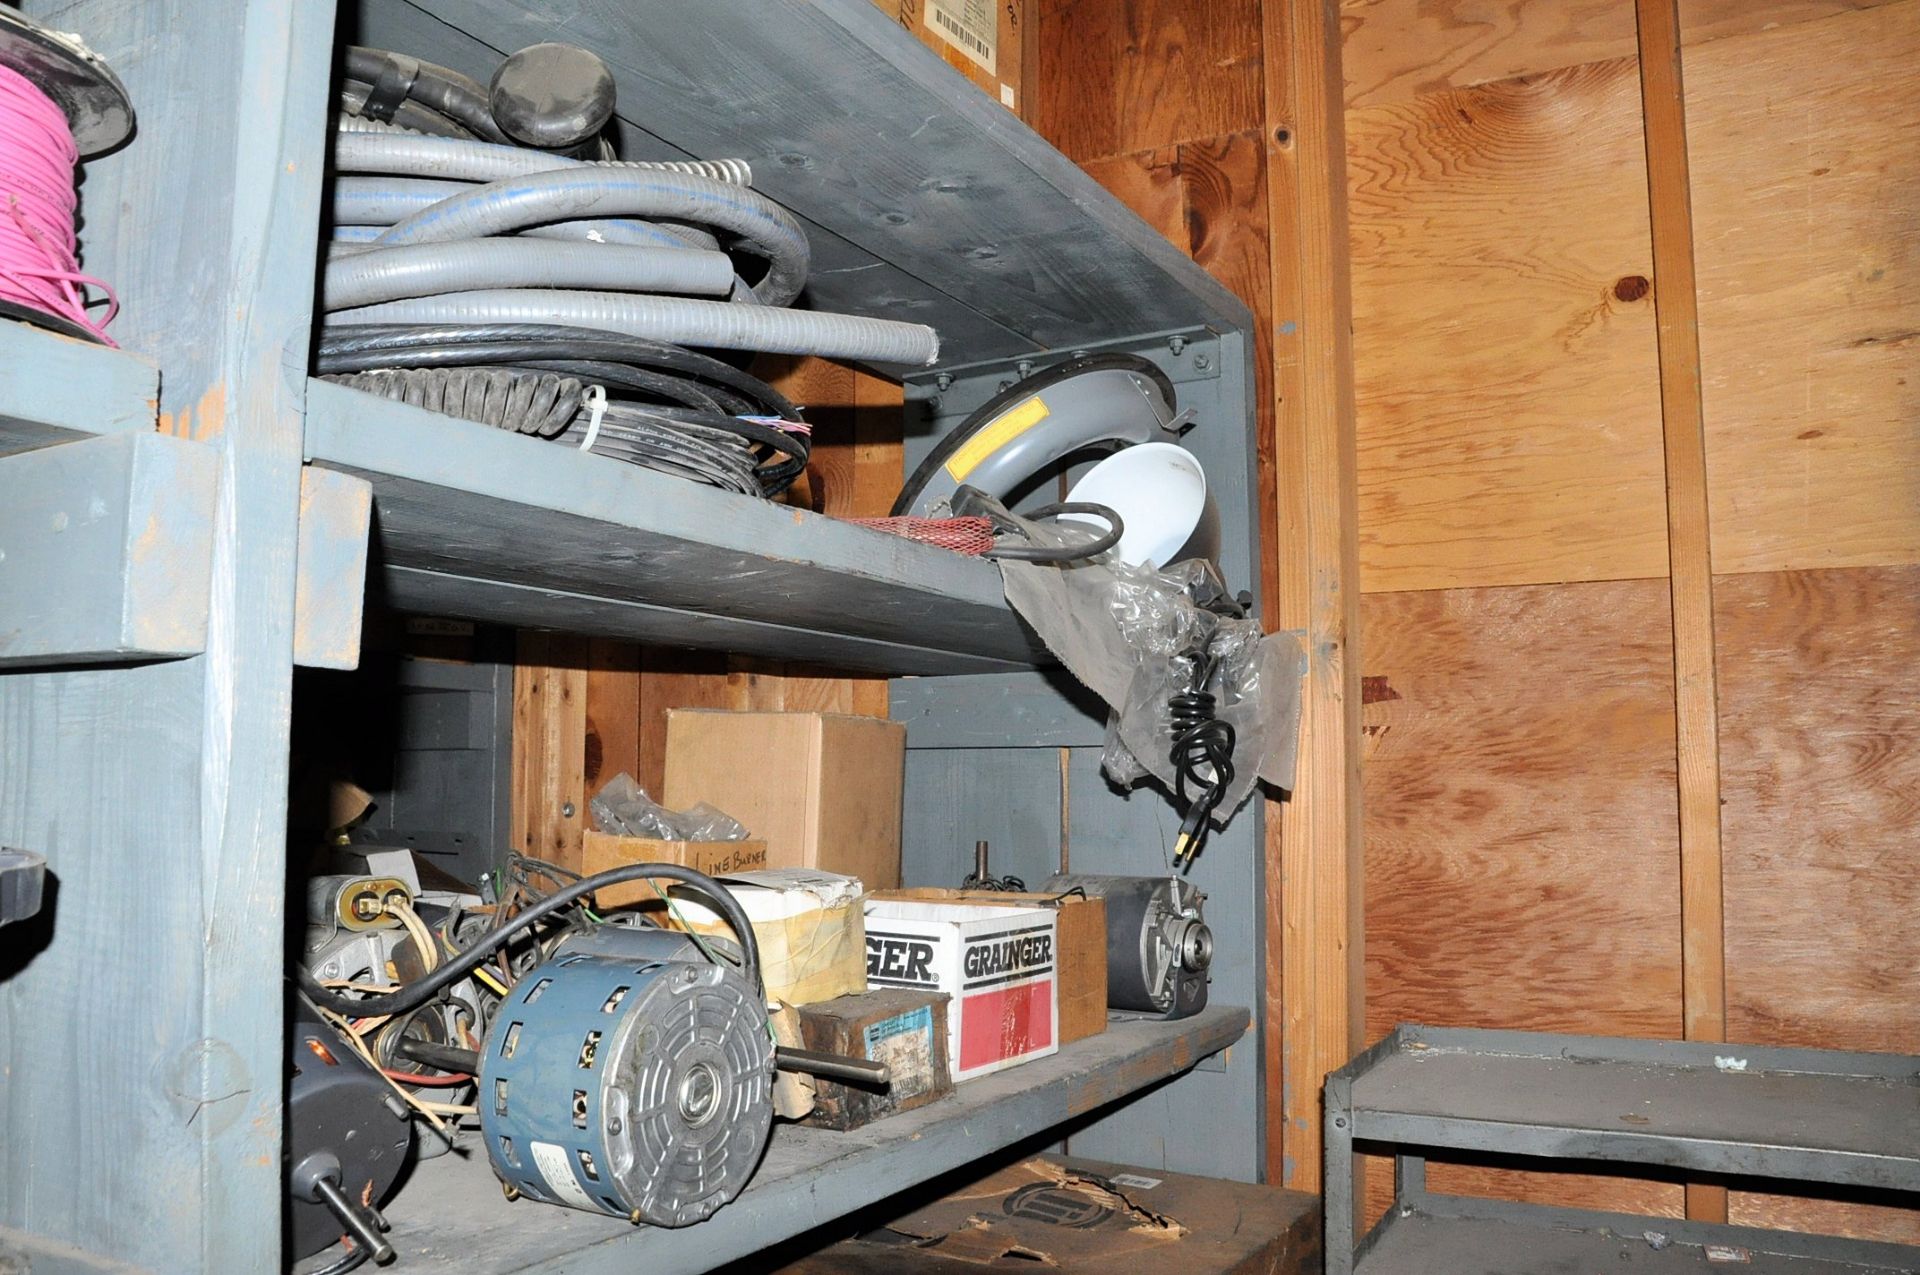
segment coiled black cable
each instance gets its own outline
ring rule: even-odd
[[[744,972],[757,993],[764,996],[757,940],[745,911],[723,885],[705,874],[677,864],[641,863],[626,865],[571,882],[480,937],[453,958],[395,992],[363,998],[325,987],[307,968],[296,966],[295,975],[300,989],[315,1005],[338,1014],[365,1017],[402,1014],[424,1005],[441,992],[471,975],[487,958],[514,935],[558,913],[604,887],[637,880],[668,879],[691,885],[707,896],[738,936],[744,953]]]
[[[413,385],[408,379],[444,378],[452,368],[501,375],[513,383],[475,401],[525,403],[525,413],[490,411],[467,415],[471,419],[580,446],[587,438],[590,416],[585,409],[558,412],[544,391],[556,377],[601,386],[610,397],[591,451],[748,495],[778,496],[805,471],[811,442],[794,404],[766,383],[722,361],[673,345],[614,333],[547,324],[396,324],[336,326],[323,329],[317,353],[317,371],[325,378],[359,385],[369,372],[402,377],[389,395],[413,403],[445,390],[444,383]]]
[[[1211,817],[1234,778],[1233,756],[1237,737],[1232,724],[1217,717],[1217,697],[1206,688],[1213,678],[1217,662],[1210,652],[1198,651],[1182,657],[1191,670],[1188,687],[1168,698],[1173,740],[1170,758],[1175,770],[1175,795],[1184,812],[1174,847],[1174,866],[1183,871],[1201,851],[1209,834]]]

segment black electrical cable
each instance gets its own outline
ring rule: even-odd
[[[368,1261],[371,1255],[371,1249],[358,1245],[350,1245],[348,1252],[335,1261],[310,1273],[310,1275],[345,1275],[358,1269]]]
[[[720,360],[672,345],[618,334],[546,324],[406,324],[402,325],[343,325],[322,331],[316,365],[321,375],[343,380],[376,371],[424,377],[460,367],[529,378],[562,375],[636,398],[610,398],[590,451],[747,495],[775,497],[806,471],[812,440],[803,430],[777,428],[772,422],[800,423],[799,409],[770,385]],[[584,409],[558,430],[547,426],[552,413],[535,413],[524,421],[502,419],[499,411],[489,411],[483,423],[512,428],[576,446],[586,443],[591,415]],[[538,402],[531,392],[513,399]]]
[[[1001,559],[1045,563],[1067,563],[1094,558],[1117,545],[1124,534],[1124,524],[1118,512],[1108,506],[1092,502],[1076,501],[1051,504],[1025,512],[1020,516],[1036,521],[1064,514],[1081,514],[1099,517],[1108,523],[1108,529],[1093,540],[1080,544],[1058,547],[998,542],[987,556]]]
[[[1203,847],[1209,834],[1211,817],[1234,778],[1233,755],[1237,737],[1233,726],[1217,716],[1217,698],[1206,688],[1213,678],[1217,662],[1210,653],[1201,651],[1184,656],[1191,670],[1188,688],[1168,698],[1173,740],[1170,758],[1175,770],[1175,796],[1184,812],[1174,846],[1174,865],[1184,872]]]
[[[449,120],[477,136],[497,144],[513,144],[493,119],[487,90],[476,81],[449,68],[385,50],[360,46],[348,46],[343,57],[345,79],[366,84],[370,91],[385,88]]]
[[[1015,516],[997,499],[970,485],[961,484],[949,502],[956,517],[986,517],[998,538],[987,556],[994,558],[1045,563],[1068,563],[1093,558],[1115,546],[1124,534],[1124,523],[1117,511],[1108,506],[1092,502],[1064,502],[1047,505]],[[1008,538],[1016,535],[1025,539],[1030,533],[1022,520],[1038,520],[1069,513],[1091,515],[1108,523],[1107,531],[1088,542],[1058,547],[1013,543]]]
[[[757,941],[746,913],[725,887],[709,876],[677,864],[641,863],[626,865],[574,881],[509,919],[506,923],[482,936],[452,959],[393,993],[358,998],[326,987],[305,967],[295,967],[296,979],[303,993],[318,1006],[339,1014],[366,1017],[402,1014],[430,1002],[438,993],[468,977],[512,935],[554,915],[604,887],[637,880],[668,879],[690,885],[706,895],[733,928],[745,952],[744,970],[757,993],[764,995]]]
[[[506,364],[562,371],[583,360],[597,360],[679,374],[697,384],[713,384],[740,394],[761,410],[749,414],[774,416],[796,421],[801,419],[796,405],[766,383],[720,360],[679,346],[616,333],[549,324],[480,323],[476,324],[393,324],[329,325],[321,332],[316,367],[322,374],[355,372],[382,368]]]

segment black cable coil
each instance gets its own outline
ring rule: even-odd
[[[797,406],[766,383],[718,359],[670,344],[615,333],[544,324],[381,324],[328,326],[321,333],[316,368],[323,377],[421,406],[458,399],[473,406],[457,415],[580,447],[592,428],[577,388],[590,384],[604,387],[609,399],[589,451],[749,495],[775,497],[804,473],[811,446]],[[559,392],[570,383],[575,389],[570,400]]]
[[[1170,756],[1175,772],[1175,796],[1184,813],[1176,842],[1175,865],[1184,869],[1205,845],[1212,815],[1235,776],[1233,759],[1237,735],[1232,725],[1217,716],[1217,696],[1205,689],[1213,677],[1217,662],[1210,653],[1193,653],[1185,657],[1192,670],[1188,688],[1168,698],[1173,741]]]

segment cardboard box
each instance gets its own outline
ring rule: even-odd
[[[898,887],[905,730],[900,724],[874,718],[820,713],[737,712],[677,709],[668,714],[663,805],[680,811],[706,801],[738,819],[754,838],[768,843],[768,866],[815,869],[857,877],[869,890]]]
[[[672,841],[618,836],[591,830],[584,833],[582,852],[582,874],[592,875],[631,863],[662,862],[687,867],[715,877],[767,867],[767,844],[760,840],[714,841]],[[657,900],[658,894],[643,880],[600,889],[594,897],[602,909],[621,907]],[[663,879],[660,884],[663,890],[669,883]]]
[[[808,1122],[837,1130],[855,1129],[888,1115],[921,1107],[952,1091],[947,1028],[947,997],[944,993],[888,988],[804,1006],[797,1011],[803,1048],[889,1064],[893,1080],[886,1089],[854,1085],[815,1078],[815,1106]]]
[[[762,975],[769,999],[798,1005],[866,991],[863,896],[858,882],[846,876],[800,869],[770,869],[731,874],[723,880],[752,923],[758,945]],[[675,913],[662,921],[700,933],[732,938],[733,931],[724,918],[689,887],[676,883],[668,891]]]
[[[1052,1275],[1109,1275],[1113,1271],[1191,1275],[1321,1275],[1321,1198],[1308,1193],[1078,1159],[1042,1157],[1011,1166],[851,1240],[840,1242],[780,1270],[779,1275],[973,1275],[981,1271],[1045,1271]]]
[[[1106,1031],[1108,1020],[1107,987],[1108,964],[1105,899],[1041,894],[921,888],[871,893],[868,898],[1047,907],[1056,911],[1059,1041],[1062,1045]]]
[[[866,973],[870,984],[947,992],[949,996],[949,1058],[955,1082],[965,1082],[1059,1050],[1056,958],[1056,911],[1045,908],[908,900],[869,900],[866,905]]]
[[[1023,63],[1023,41],[1026,13],[1024,0],[874,0],[875,4],[995,100],[1016,113],[1022,105],[1018,99]]]

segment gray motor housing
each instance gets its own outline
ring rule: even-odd
[[[1037,888],[1044,894],[1060,894],[1077,889],[1105,901],[1108,955],[1108,1000],[1110,1008],[1157,1014],[1176,1020],[1204,1009],[1214,941],[1201,909],[1206,895],[1181,878],[1090,874],[1058,874]]]
[[[742,973],[708,961],[685,934],[673,931],[604,926],[562,942],[551,958],[523,976],[496,1011],[483,1045],[477,1101],[488,1154],[498,1177],[523,1197],[675,1228],[703,1220],[739,1194],[766,1149],[772,1114],[773,1055],[764,1006]]]
[[[1174,387],[1165,374],[1144,358],[1122,354],[1100,354],[1045,369],[1002,390],[940,441],[907,481],[891,512],[897,516],[950,517],[952,498],[962,482],[1000,500],[1048,466],[1077,451],[1103,443],[1133,444],[1174,437],[1178,422]]]

